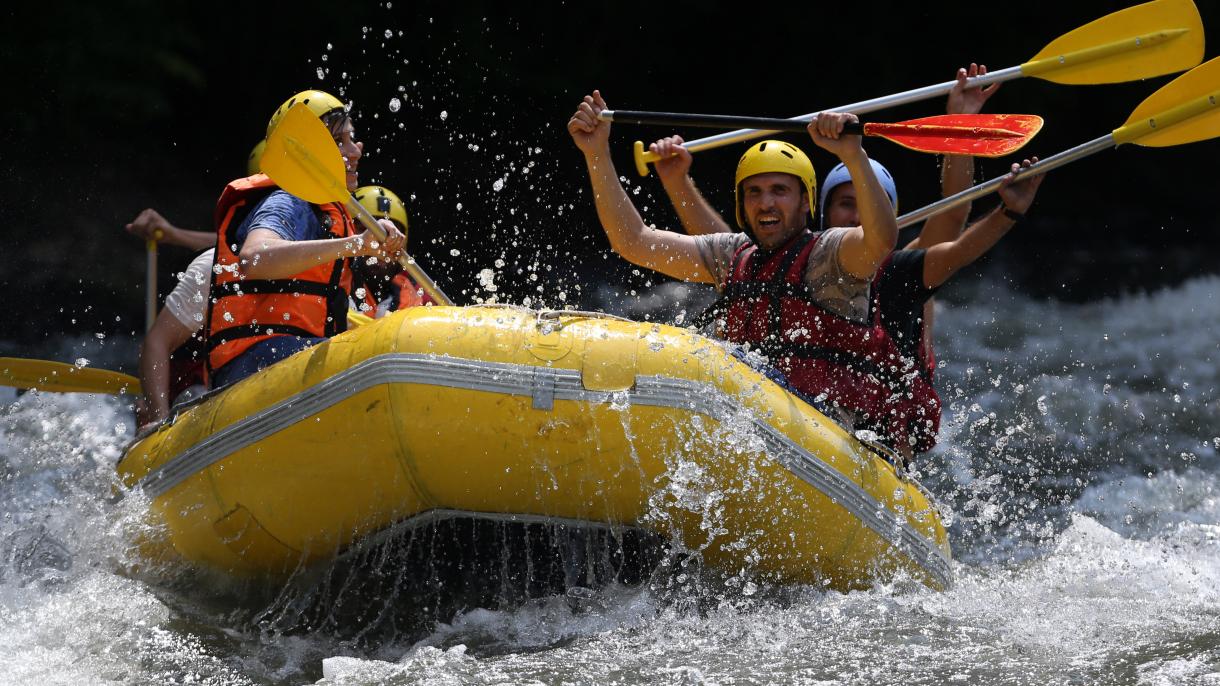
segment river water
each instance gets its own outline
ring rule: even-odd
[[[411,636],[364,649],[319,632],[285,634],[260,628],[256,611],[231,601],[233,590],[180,569],[143,566],[133,547],[148,505],[137,495],[120,496],[112,468],[132,433],[132,417],[118,399],[98,396],[6,392],[0,402],[0,676],[8,684],[769,684],[1220,684],[1220,278],[1208,277],[1155,293],[1080,304],[1027,299],[998,286],[969,285],[945,296],[937,311],[941,385],[946,404],[940,447],[920,463],[921,479],[951,511],[956,583],[944,593],[901,582],[846,594],[813,588],[753,586],[731,592],[710,584],[677,596],[651,587],[612,586],[593,599],[544,598],[507,610],[473,610]],[[83,356],[102,367],[132,353],[129,342],[68,341],[43,356]]]

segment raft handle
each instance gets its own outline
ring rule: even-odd
[[[538,318],[540,322],[544,320],[556,320],[564,316],[591,318],[609,319],[626,322],[634,323],[632,320],[619,316],[601,312],[576,310],[544,310],[538,312]]]

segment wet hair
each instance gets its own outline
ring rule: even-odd
[[[333,137],[338,137],[345,125],[351,118],[350,113],[345,109],[335,109],[322,116],[321,120],[328,129]]]

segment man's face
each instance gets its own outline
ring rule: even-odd
[[[346,184],[349,191],[353,192],[359,187],[357,170],[359,162],[362,156],[363,142],[356,142],[354,127],[349,117],[339,130],[334,134],[334,139],[343,157],[346,171]]]
[[[802,184],[797,177],[786,173],[772,172],[747,177],[742,183],[742,200],[745,217],[759,245],[766,250],[773,250],[780,247],[805,227],[810,208],[809,200]]]
[[[828,197],[823,211],[825,215],[825,228],[846,227],[852,227],[860,225],[856,194],[854,186],[850,181],[834,187]]]

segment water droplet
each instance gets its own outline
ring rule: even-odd
[[[493,183],[492,187],[494,191],[500,191],[504,188],[505,180],[503,179],[498,179]]]
[[[447,119],[448,115],[447,111],[442,110],[439,116],[442,121],[448,120]]]
[[[392,97],[389,102],[389,108],[391,112],[397,112],[400,110],[402,103],[400,99],[396,97]]]

